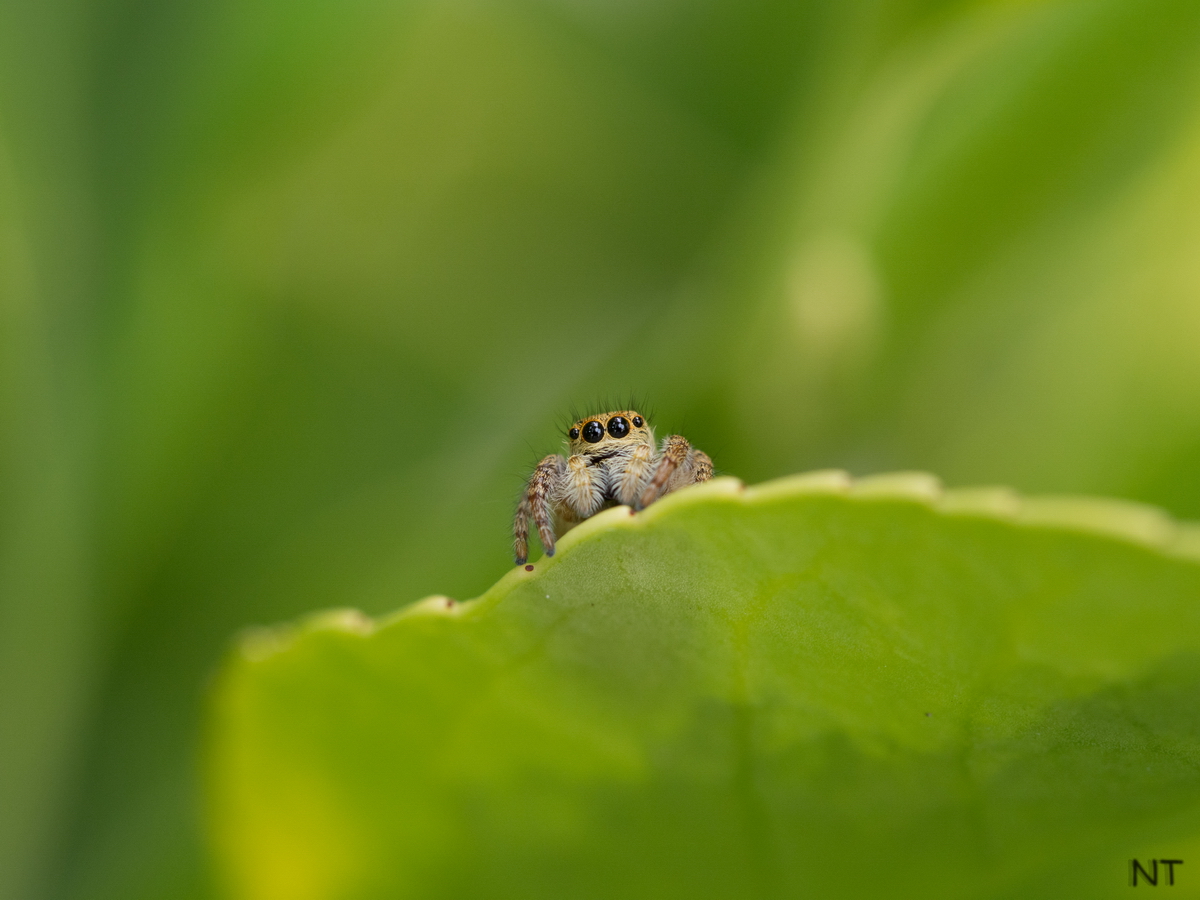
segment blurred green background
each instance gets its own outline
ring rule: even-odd
[[[680,429],[728,472],[751,482],[813,467],[932,469],[952,485],[1002,481],[1025,491],[1102,493],[1161,504],[1180,517],[1200,517],[1200,5],[1191,0],[964,2],[935,0],[515,0],[511,2],[12,0],[0,4],[0,898],[208,898],[214,889],[205,854],[197,757],[206,680],[237,629],[335,605],[382,613],[431,592],[473,597],[510,566],[510,514],[528,466],[558,445],[565,410],[633,391],[648,398],[660,431]]]

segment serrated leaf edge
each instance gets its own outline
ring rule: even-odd
[[[749,486],[734,477],[721,477],[668,495],[638,514],[625,505],[608,509],[582,522],[559,540],[556,555],[510,570],[480,597],[463,602],[438,594],[414,602],[389,615],[374,620],[354,608],[319,611],[294,623],[245,630],[236,642],[241,656],[250,661],[261,661],[290,647],[303,633],[334,632],[364,637],[407,619],[422,617],[457,618],[472,615],[510,592],[517,584],[536,577],[593,535],[617,529],[642,528],[685,507],[715,502],[765,503],[812,495],[839,495],[861,502],[901,501],[922,504],[944,515],[997,519],[1023,527],[1097,535],[1159,551],[1165,555],[1200,562],[1200,523],[1177,521],[1160,508],[1137,502],[1090,496],[1054,495],[1025,498],[1008,487],[992,486],[945,489],[936,475],[918,471],[884,473],[855,479],[843,470],[817,470]]]

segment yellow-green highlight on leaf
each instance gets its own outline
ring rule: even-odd
[[[1182,858],[1200,842],[1200,534],[1148,507],[1092,498],[1023,499],[1003,487],[944,491],[930,474],[901,473],[854,480],[840,472],[815,472],[749,488],[727,477],[671,495],[638,515],[616,507],[566,534],[557,557],[513,570],[477,601],[430,597],[376,623],[350,609],[319,614],[300,624],[248,634],[230,657],[213,694],[208,761],[212,833],[232,896],[239,898],[438,898],[1109,897],[1128,892],[1128,859]],[[1184,865],[1174,895],[1197,897],[1200,878]]]

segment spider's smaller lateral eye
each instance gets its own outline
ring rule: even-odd
[[[609,434],[615,438],[622,438],[628,434],[630,430],[629,422],[624,417],[618,416],[614,416],[609,420],[607,429]]]
[[[639,416],[634,415],[633,420],[633,426],[641,428],[644,424],[644,420]]]
[[[568,432],[570,439],[574,440],[578,438],[580,434],[580,430],[576,427],[571,427]]]
[[[601,440],[604,435],[604,428],[598,421],[590,421],[583,426],[582,434],[585,440],[590,443],[595,443]]]

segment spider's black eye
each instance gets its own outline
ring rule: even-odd
[[[630,430],[630,426],[628,420],[620,416],[615,416],[610,419],[608,423],[608,431],[611,436],[615,438],[622,438],[628,434]]]
[[[582,434],[585,440],[590,443],[595,443],[601,440],[604,435],[604,428],[598,421],[590,421],[583,426]]]
[[[568,433],[571,440],[579,439],[580,431],[577,427],[571,427]]]
[[[633,423],[635,427],[642,427],[644,424],[644,420],[639,416],[633,416]]]

